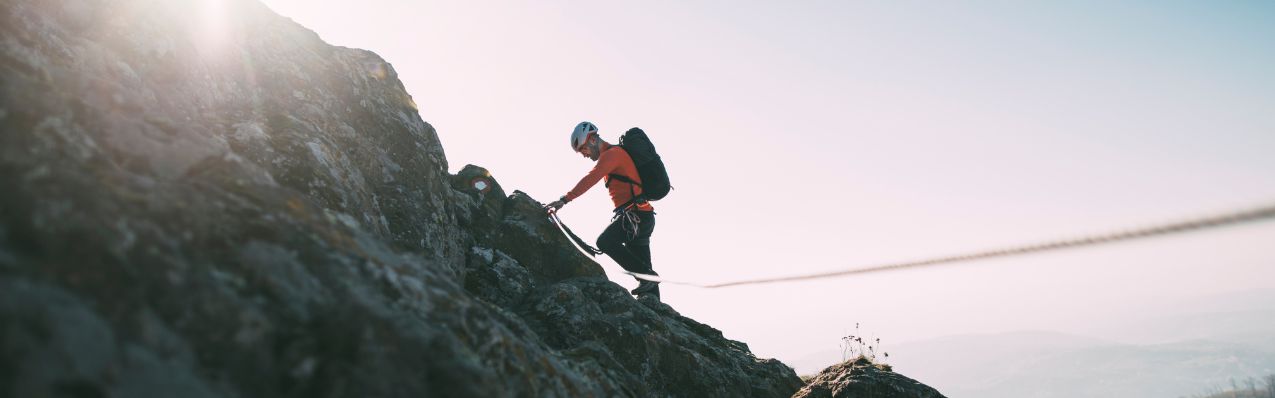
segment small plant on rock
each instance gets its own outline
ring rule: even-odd
[[[843,362],[854,359],[857,363],[861,358],[872,364],[881,364],[889,358],[889,354],[881,348],[881,339],[874,337],[870,338],[862,336],[860,329],[860,324],[856,323],[854,333],[841,338],[842,358]]]

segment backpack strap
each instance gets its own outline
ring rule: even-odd
[[[637,194],[633,186],[641,187],[641,184],[626,176],[612,173],[607,176],[608,178],[605,185],[608,189],[611,182],[615,180],[629,184],[630,186],[631,199],[615,209],[617,210],[624,209],[638,203],[646,202],[646,199]],[[619,145],[615,146],[628,153],[628,151],[624,146],[624,135],[620,139]]]
[[[636,193],[634,186],[642,186],[642,185],[625,176],[617,174],[608,174],[609,178],[606,185],[609,189],[610,180],[618,180],[630,184],[631,199],[615,209],[618,211],[620,209],[624,209],[635,204],[642,203],[647,201],[643,196]]]
[[[620,182],[624,182],[633,185],[641,186],[643,185],[625,176],[617,174],[608,174],[609,179],[607,182],[608,187],[611,180],[619,180]]]
[[[613,173],[608,175],[608,179],[606,182],[605,186],[609,188],[609,185],[613,179],[614,180],[618,179],[619,181],[627,183],[631,185],[631,190],[633,185],[641,186],[641,184],[625,176],[618,174]],[[628,151],[624,146],[624,137],[622,136],[618,145],[612,146],[614,148],[618,148],[625,151],[626,155]],[[635,172],[636,170],[636,162],[635,164]]]

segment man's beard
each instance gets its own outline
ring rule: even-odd
[[[597,161],[600,156],[600,142],[595,142],[590,145],[590,159],[593,161]]]

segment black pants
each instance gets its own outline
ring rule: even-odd
[[[602,232],[597,241],[597,248],[609,256],[625,270],[636,273],[649,274],[654,274],[651,262],[650,240],[655,224],[655,212],[634,212],[639,220],[636,226],[636,234],[633,230],[633,226],[622,217],[617,218]]]

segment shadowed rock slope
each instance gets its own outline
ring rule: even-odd
[[[251,1],[225,0],[227,19],[213,32],[187,2],[162,0],[6,1],[0,4],[0,256],[0,396],[340,397],[455,396],[477,397],[790,396],[801,382],[783,363],[754,357],[746,347],[656,301],[638,301],[607,279],[596,263],[576,252],[525,194],[508,195],[483,169],[471,166],[452,176],[434,129],[422,120],[391,66],[371,52],[326,45],[313,33]]]

